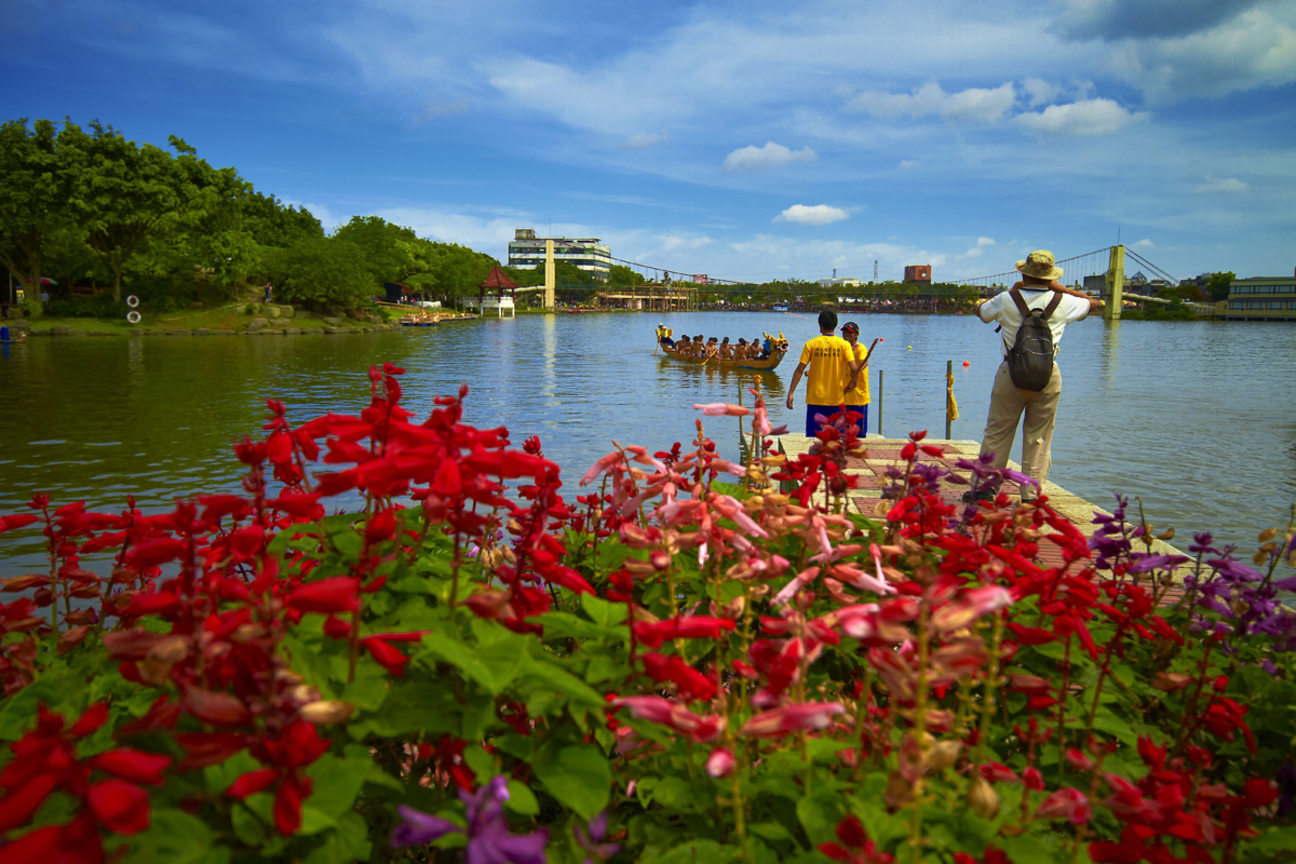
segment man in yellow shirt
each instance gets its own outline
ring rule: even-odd
[[[835,312],[825,309],[819,315],[820,335],[808,341],[804,347],[787,394],[786,405],[790,411],[794,408],[794,394],[802,376],[809,366],[807,377],[806,436],[815,438],[822,425],[815,418],[817,414],[827,417],[838,413],[845,400],[845,385],[863,365],[855,357],[853,348],[847,341],[835,335],[838,318]]]
[[[868,406],[871,400],[869,389],[867,365],[868,353],[864,346],[858,343],[859,327],[855,322],[847,322],[841,329],[842,336],[852,347],[853,357],[861,366],[857,374],[857,383],[852,387],[849,379],[843,384],[846,388],[845,403],[849,411],[857,412],[862,415],[857,424],[857,435],[862,438],[867,434]]]

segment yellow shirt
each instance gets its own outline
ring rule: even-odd
[[[807,365],[807,395],[806,400],[808,404],[834,406],[842,404],[844,400],[844,385],[849,380],[852,355],[850,344],[840,337],[833,335],[820,335],[807,342],[801,354],[800,363]]]
[[[846,394],[845,403],[849,405],[868,405],[870,401],[870,396],[868,380],[868,370],[865,368],[860,371],[858,380],[855,389]],[[854,345],[854,355],[856,360],[862,362],[868,353],[866,347],[856,341]],[[850,374],[849,370],[842,382],[843,389],[849,382]]]

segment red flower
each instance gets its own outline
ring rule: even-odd
[[[97,783],[90,787],[87,800],[92,811],[101,824],[118,834],[131,835],[146,829],[149,823],[148,795],[136,785],[115,778]]]
[[[91,761],[94,766],[127,780],[154,785],[163,784],[162,770],[172,762],[172,757],[161,754],[151,754],[128,748],[121,748],[100,754]]]
[[[1092,808],[1085,794],[1079,790],[1069,787],[1065,787],[1048,796],[1037,808],[1036,817],[1042,819],[1058,819],[1065,818],[1074,825],[1086,824],[1092,817]]]
[[[688,699],[713,700],[716,694],[716,686],[713,680],[675,656],[668,657],[659,653],[649,653],[642,656],[646,672],[656,681],[671,681],[679,687],[680,694]]]
[[[356,611],[360,605],[359,593],[360,579],[351,577],[331,577],[298,587],[288,597],[287,604],[292,608],[305,613],[331,614]]]
[[[647,622],[634,624],[636,639],[648,648],[659,648],[663,642],[677,638],[698,638],[719,639],[721,632],[735,630],[735,620],[703,616],[692,616],[686,618],[682,617],[655,623]]]

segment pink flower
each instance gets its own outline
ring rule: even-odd
[[[665,725],[699,743],[707,743],[719,735],[726,723],[725,718],[716,716],[699,716],[682,705],[658,696],[634,696],[617,698],[611,703],[615,706],[628,708],[638,718]]]
[[[1047,797],[1037,808],[1036,817],[1043,819],[1058,819],[1065,818],[1074,825],[1080,825],[1088,822],[1093,817],[1092,808],[1085,794],[1076,788],[1066,787]]]
[[[704,416],[730,416],[739,417],[746,416],[752,413],[750,409],[726,403],[710,403],[705,405],[699,404],[694,404],[693,409],[701,411]]]
[[[934,612],[931,619],[931,626],[940,633],[966,628],[985,615],[1012,604],[1012,597],[1008,590],[998,585],[987,585],[968,590],[959,597],[943,605]]]
[[[727,777],[732,772],[735,765],[735,760],[732,752],[727,748],[722,746],[714,749],[709,756],[705,764],[706,773],[713,778],[719,779]]]
[[[823,729],[830,725],[832,716],[844,713],[845,709],[840,703],[829,702],[827,703],[794,703],[761,713],[750,719],[742,728],[739,734],[756,737],[775,737],[803,729]]]

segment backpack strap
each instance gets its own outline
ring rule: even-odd
[[[1054,296],[1045,308],[1042,318],[1045,320],[1049,319],[1049,318],[1059,305],[1063,296],[1061,292],[1054,292]]]
[[[1029,318],[1031,314],[1031,310],[1025,302],[1020,292],[1017,288],[1010,289],[1010,295],[1023,318],[1024,319]]]

